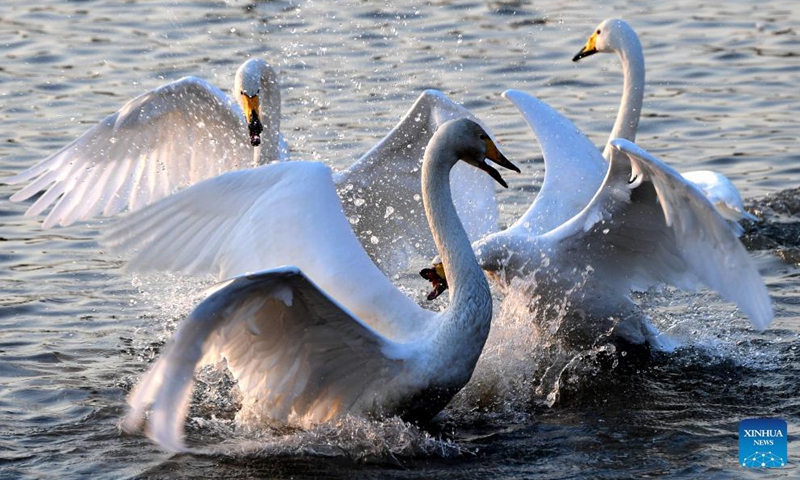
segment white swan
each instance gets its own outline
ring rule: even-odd
[[[190,77],[157,89],[138,98],[50,158],[16,176],[0,180],[6,183],[32,182],[10,198],[15,201],[25,200],[40,190],[46,190],[25,215],[36,215],[57,201],[42,227],[63,226],[98,215],[113,215],[125,208],[137,210],[186,186],[227,171],[253,165],[245,160],[249,155],[244,115],[232,100],[223,101],[221,92],[201,80]],[[333,176],[341,202],[354,230],[369,254],[388,275],[404,269],[412,258],[429,258],[435,254],[435,249],[422,209],[419,177],[423,151],[438,126],[453,118],[469,118],[481,124],[470,112],[433,89],[421,94],[398,124],[377,144],[349,167]],[[458,164],[452,174],[456,208],[472,241],[497,230],[497,210],[493,181],[465,165]],[[250,60],[240,68],[236,78],[237,97],[252,118],[257,105],[263,113],[257,118],[267,118],[265,138],[279,138],[279,94],[274,71],[262,60]],[[214,270],[215,264],[186,273],[211,273],[225,278],[248,271]],[[260,165],[279,155],[270,140],[261,145]],[[260,99],[248,97],[247,92],[260,92]],[[297,197],[294,201],[300,204],[309,200]],[[258,264],[249,264],[249,269],[258,268]]]
[[[260,59],[249,59],[237,69],[231,98],[205,80],[194,77],[185,77],[145,93],[125,104],[121,109],[87,131],[76,140],[41,162],[17,175],[0,180],[6,184],[31,183],[11,197],[12,202],[26,200],[42,190],[47,190],[25,213],[34,217],[55,203],[43,224],[43,228],[59,225],[64,226],[99,215],[112,216],[126,208],[136,210],[172,193],[177,189],[230,170],[286,159],[289,152],[280,132],[280,93],[276,73],[266,62]]]
[[[621,62],[624,80],[622,97],[618,113],[607,144],[603,152],[604,158],[609,159],[613,149],[611,143],[613,139],[622,138],[634,142],[641,114],[645,84],[645,64],[642,46],[637,35],[626,21],[618,19],[606,19],[598,25],[582,49],[573,58],[574,62],[599,52],[617,54]],[[757,218],[745,210],[740,194],[734,185],[723,175],[716,172],[703,170],[681,173],[684,177],[699,187],[712,202],[723,217],[734,223],[742,219],[757,221]],[[741,230],[736,224],[734,228],[739,234]]]
[[[527,212],[508,229],[491,235],[473,244],[479,262],[485,270],[495,273],[498,280],[510,283],[513,278],[536,275],[534,296],[543,301],[569,299],[571,316],[578,317],[574,333],[591,340],[612,329],[615,335],[635,344],[648,343],[656,348],[669,349],[670,345],[649,322],[628,295],[632,289],[641,290],[655,284],[666,283],[685,289],[706,285],[737,305],[759,329],[765,329],[772,319],[772,307],[762,279],[734,233],[701,192],[672,169],[632,143],[622,139],[613,140],[607,172],[603,161],[592,160],[589,154],[600,155],[589,140],[562,115],[539,100],[522,92],[511,90],[503,93],[522,113],[535,132],[544,153],[545,175],[543,188]]]
[[[327,256],[335,268],[350,264],[340,277],[324,273],[320,278],[291,266],[233,278],[209,296],[181,323],[162,355],[128,397],[131,408],[122,425],[129,432],[141,430],[147,408],[153,408],[148,421],[148,435],[166,449],[183,450],[182,433],[195,371],[199,366],[225,359],[244,396],[242,410],[263,420],[309,426],[349,413],[381,416],[398,414],[408,419],[430,419],[468,382],[488,334],[493,307],[488,284],[474,257],[467,236],[455,210],[450,193],[449,171],[460,159],[487,172],[504,184],[498,173],[486,164],[485,157],[517,171],[499,152],[481,126],[465,118],[444,123],[432,138],[422,166],[422,190],[425,212],[452,285],[450,308],[438,313],[423,310],[394,288],[383,289],[388,282],[371,262],[351,232],[342,211],[325,202],[335,202],[334,184],[320,164],[275,164],[247,171],[233,172],[199,184],[178,194],[190,199],[205,193],[205,185],[234,176],[248,176],[263,189],[275,188],[282,181],[314,182],[316,208],[310,211],[285,203],[283,207],[299,218],[317,219],[326,224],[328,247],[337,250],[334,257],[324,251],[308,250],[300,261],[313,263],[315,255]],[[348,307],[352,296],[373,296],[374,309],[367,318]],[[267,209],[273,205],[255,200],[253,208]],[[230,191],[231,197],[244,197],[238,190]],[[293,177],[295,170],[311,176]],[[341,285],[350,282],[350,289]]]

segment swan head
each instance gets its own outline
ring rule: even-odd
[[[606,19],[597,26],[582,49],[571,60],[576,61],[599,52],[607,53],[618,52],[623,49],[623,44],[631,35],[635,36],[635,33],[628,23],[620,19]]]
[[[262,85],[276,84],[276,76],[268,63],[261,59],[250,59],[241,65],[236,74],[233,95],[237,100],[244,113],[248,128],[251,145],[255,147],[261,145],[261,134],[264,129],[261,118],[261,98],[266,97],[266,92],[261,91]]]
[[[496,164],[519,173],[520,169],[508,160],[500,151],[492,138],[478,123],[466,118],[461,118],[448,121],[441,125],[434,136],[447,138],[447,143],[453,146],[457,158],[487,173],[505,188],[509,187],[498,171],[487,163],[488,159]]]

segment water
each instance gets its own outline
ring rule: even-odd
[[[143,438],[120,435],[117,426],[127,392],[208,282],[163,276],[134,277],[123,271],[124,262],[106,254],[95,244],[105,222],[41,231],[40,220],[22,217],[26,206],[3,202],[0,208],[0,477],[147,477],[410,478],[448,476],[471,478],[610,478],[672,475],[677,478],[798,477],[800,290],[796,211],[779,206],[798,201],[791,191],[782,200],[759,203],[769,220],[747,237],[775,302],[776,320],[764,334],[755,333],[737,311],[710,293],[687,294],[671,291],[639,298],[658,325],[686,338],[688,348],[644,361],[606,347],[576,352],[562,346],[546,325],[530,321],[545,308],[558,323],[558,306],[536,306],[513,290],[497,307],[492,336],[474,378],[435,424],[424,430],[394,421],[371,422],[355,419],[311,431],[278,431],[233,425],[237,397],[219,371],[204,372],[189,427],[189,440],[205,454],[172,456]],[[728,175],[750,202],[800,184],[794,113],[800,108],[796,49],[800,10],[794,1],[702,3],[694,2],[390,2],[186,2],[10,1],[0,4],[0,121],[0,175],[14,173],[49,155],[135,95],[189,73],[230,89],[234,70],[248,54],[264,57],[279,70],[283,95],[283,128],[295,159],[314,159],[345,167],[382,137],[424,88],[439,88],[483,118],[498,136],[506,155],[522,167],[524,175],[505,175],[512,188],[500,193],[503,223],[510,223],[527,207],[542,178],[541,152],[519,114],[499,96],[508,87],[533,93],[571,117],[597,145],[604,143],[618,105],[621,83],[617,60],[606,54],[572,64],[571,60],[595,25],[605,17],[624,16],[639,31],[647,58],[647,87],[639,143],[680,170],[709,167]],[[790,423],[790,465],[767,473],[738,468],[737,425],[742,418],[777,415]],[[425,288],[410,274],[400,282],[422,296]],[[0,198],[7,199],[17,187],[0,186]]]

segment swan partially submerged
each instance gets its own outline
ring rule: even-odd
[[[142,378],[129,397],[130,410],[122,425],[129,432],[139,431],[146,420],[148,435],[166,449],[183,451],[183,424],[191,394],[194,373],[200,366],[225,359],[243,395],[242,412],[268,422],[309,426],[349,414],[378,416],[399,415],[406,419],[423,420],[433,417],[470,378],[489,331],[493,304],[487,282],[475,259],[469,241],[451,200],[449,172],[459,160],[485,171],[503,185],[502,177],[484,160],[489,159],[511,170],[519,170],[501,155],[485,131],[473,121],[462,118],[444,123],[431,139],[422,164],[422,192],[424,208],[451,287],[449,308],[437,313],[422,309],[389,283],[358,243],[341,208],[329,205],[336,197],[333,181],[323,165],[295,163],[270,165],[231,173],[195,185],[177,194],[190,202],[207,194],[207,184],[224,185],[228,178],[247,176],[264,191],[281,186],[281,182],[300,182],[299,188],[313,181],[315,207],[309,210],[283,203],[288,218],[324,224],[316,248],[308,244],[304,256],[296,259],[300,267],[285,267],[234,277],[209,296],[181,323],[162,355]],[[236,189],[216,197],[223,210],[227,200],[237,204],[242,194]],[[254,199],[252,210],[270,211],[269,197]],[[248,234],[252,225],[235,222],[240,234]],[[235,236],[237,232],[216,229],[213,236]],[[366,309],[364,300],[374,302]]]
[[[611,335],[635,344],[647,343],[658,349],[670,349],[673,344],[654,328],[630,297],[631,290],[641,290],[664,283],[685,289],[707,286],[738,306],[759,330],[766,328],[773,318],[772,306],[765,286],[752,261],[734,233],[700,190],[670,167],[629,141],[620,138],[612,141],[608,169],[597,168],[606,162],[587,161],[589,152],[600,155],[589,140],[566,118],[543,102],[522,92],[511,90],[503,93],[521,112],[536,134],[544,154],[545,177],[542,189],[529,209],[508,229],[491,235],[473,244],[479,263],[499,281],[510,284],[514,278],[536,277],[533,295],[544,302],[567,299],[575,334],[589,340],[610,331]]]
[[[624,81],[622,96],[618,113],[603,154],[609,160],[613,150],[612,141],[619,138],[635,141],[642,109],[645,84],[645,64],[642,46],[636,33],[628,23],[620,19],[606,19],[598,25],[581,50],[573,58],[573,62],[598,53],[616,53],[620,59]],[[681,173],[684,177],[702,190],[723,217],[729,220],[739,235],[743,231],[736,222],[743,219],[757,222],[757,218],[745,210],[740,194],[736,188],[728,178],[717,172],[702,170]]]

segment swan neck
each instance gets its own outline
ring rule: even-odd
[[[280,160],[280,126],[281,104],[280,90],[277,78],[273,71],[269,67],[261,74],[260,91],[264,93],[260,103],[260,110],[259,114],[264,128],[262,135],[262,143],[259,149],[259,164],[264,164]]]
[[[490,290],[485,277],[475,258],[469,239],[455,209],[452,199],[449,174],[451,169],[458,160],[451,148],[441,145],[441,138],[435,136],[426,150],[422,171],[422,185],[423,203],[436,246],[441,256],[450,288],[450,307],[442,313],[444,320],[440,328],[436,341],[448,344],[450,348],[443,346],[441,351],[452,351],[455,358],[449,359],[450,363],[463,365],[463,369],[453,369],[471,373],[488,335],[492,310]]]
[[[641,113],[645,83],[645,64],[641,45],[635,33],[632,29],[623,34],[620,38],[620,47],[617,51],[622,67],[624,80],[622,96],[618,113],[604,155],[608,159],[610,142],[615,138],[623,138],[634,142]]]

